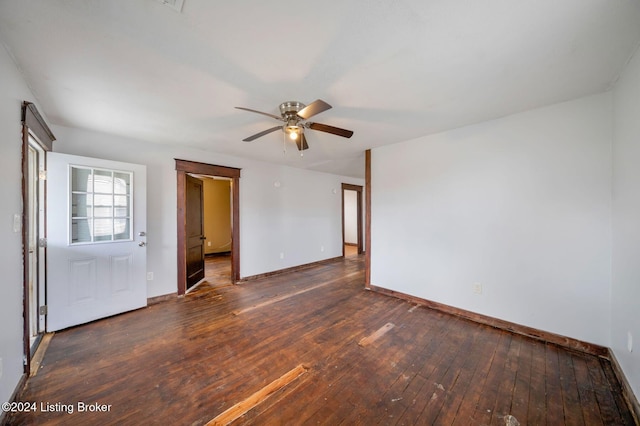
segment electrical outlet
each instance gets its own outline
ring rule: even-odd
[[[631,332],[629,330],[628,332],[628,336],[627,343],[628,351],[631,352],[633,351],[633,337]]]
[[[325,249],[323,245],[320,247],[320,251],[323,252],[324,252]]]
[[[152,281],[154,278],[154,273],[152,272],[147,272],[147,279],[148,281]]]
[[[280,259],[284,259],[284,254],[282,251],[280,254]]]
[[[208,241],[207,244],[208,247],[211,247],[212,246],[212,242],[210,241]]]
[[[474,283],[473,286],[473,293],[476,294],[482,294],[482,284],[480,283]]]

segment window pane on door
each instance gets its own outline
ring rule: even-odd
[[[132,208],[131,195],[132,173],[120,171],[71,166],[70,170],[71,178],[71,207],[70,211],[71,233],[70,238],[71,244],[128,240],[132,240],[131,227]]]
[[[92,184],[92,178],[90,178],[91,173],[91,169],[72,167],[72,191],[82,192],[86,193],[88,192],[92,192],[92,188],[89,188],[88,185]]]
[[[89,219],[73,219],[72,222],[72,243],[86,243],[92,241],[91,236],[92,221]]]
[[[130,193],[131,175],[127,173],[123,173],[116,172],[114,175],[114,189],[113,194],[122,194],[129,195]]]
[[[91,210],[92,206],[91,195],[74,193],[72,195],[72,216],[77,218],[82,217],[89,217]]]
[[[95,194],[94,197],[95,202],[93,216],[96,217],[113,217],[113,195],[109,194],[110,195],[100,194]]]
[[[126,240],[130,239],[130,225],[129,227],[130,219],[128,218],[124,219],[114,219],[114,240]]]
[[[93,192],[97,194],[113,194],[113,171],[97,170],[93,169],[93,186],[94,184]]]
[[[130,212],[129,201],[129,196],[115,195],[114,198],[114,217],[128,217]]]

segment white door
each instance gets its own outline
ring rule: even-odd
[[[47,267],[47,331],[54,331],[146,306],[147,297],[146,278],[146,166],[49,152],[47,156],[47,248],[48,252]]]

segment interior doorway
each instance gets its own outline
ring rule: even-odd
[[[204,242],[205,272],[205,278],[208,283],[214,286],[227,284],[231,283],[231,257],[232,235],[232,179],[219,176],[207,176],[202,178],[204,185],[204,216],[203,220],[205,237]]]
[[[342,183],[342,230],[343,252],[343,257],[353,254],[362,254],[364,251],[363,238],[362,213],[362,200],[363,186]]]
[[[45,208],[46,204],[44,200],[45,192],[45,152],[34,136],[30,134],[28,138],[27,155],[26,193],[25,214],[27,218],[26,238],[27,246],[27,278],[28,292],[26,296],[28,300],[28,316],[29,352],[32,357],[45,330],[45,314],[41,307],[46,305],[45,279],[46,275],[45,260],[45,246],[43,242],[45,237]]]
[[[198,268],[188,269],[188,263],[189,251],[197,251],[191,249],[189,239],[191,234],[187,232],[188,217],[199,214],[202,219],[202,231],[198,237],[200,250],[199,259],[203,269],[203,278],[207,273],[206,250],[217,248],[224,249],[230,264],[230,281],[235,284],[240,278],[239,215],[239,189],[240,169],[176,159],[177,180],[178,260],[178,294],[183,295],[188,291],[189,273]],[[226,181],[229,189],[230,227],[229,241],[221,244],[216,243],[212,236],[206,235],[204,206],[206,202],[206,196],[203,188],[203,197],[200,205],[189,201],[188,190],[188,181],[193,178],[201,180],[206,179]],[[196,242],[192,241],[194,247]]]
[[[188,292],[202,282],[206,282],[211,285],[222,285],[231,283],[232,212],[232,179],[226,177],[186,174],[186,236],[187,248],[186,259],[187,276],[186,291]]]

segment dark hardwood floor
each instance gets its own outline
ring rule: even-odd
[[[358,256],[358,250],[357,246],[345,244],[344,246],[345,256],[345,257],[349,257]]]
[[[209,255],[205,257],[205,279],[211,286],[231,284],[231,257],[230,253],[225,253],[221,254]]]
[[[54,336],[37,375],[29,380],[18,400],[38,403],[36,412],[12,413],[9,424],[129,425],[154,424],[194,425],[223,423],[234,417],[216,417],[231,412],[241,415],[234,424],[337,424],[504,425],[627,425],[634,424],[608,360],[565,349],[421,307],[363,289],[363,258],[356,256],[290,273],[259,279],[235,286],[212,278],[184,297],[159,303],[140,310],[59,332]],[[106,412],[78,412],[78,402],[105,404]],[[57,403],[61,409],[71,406],[74,413],[40,410]]]

